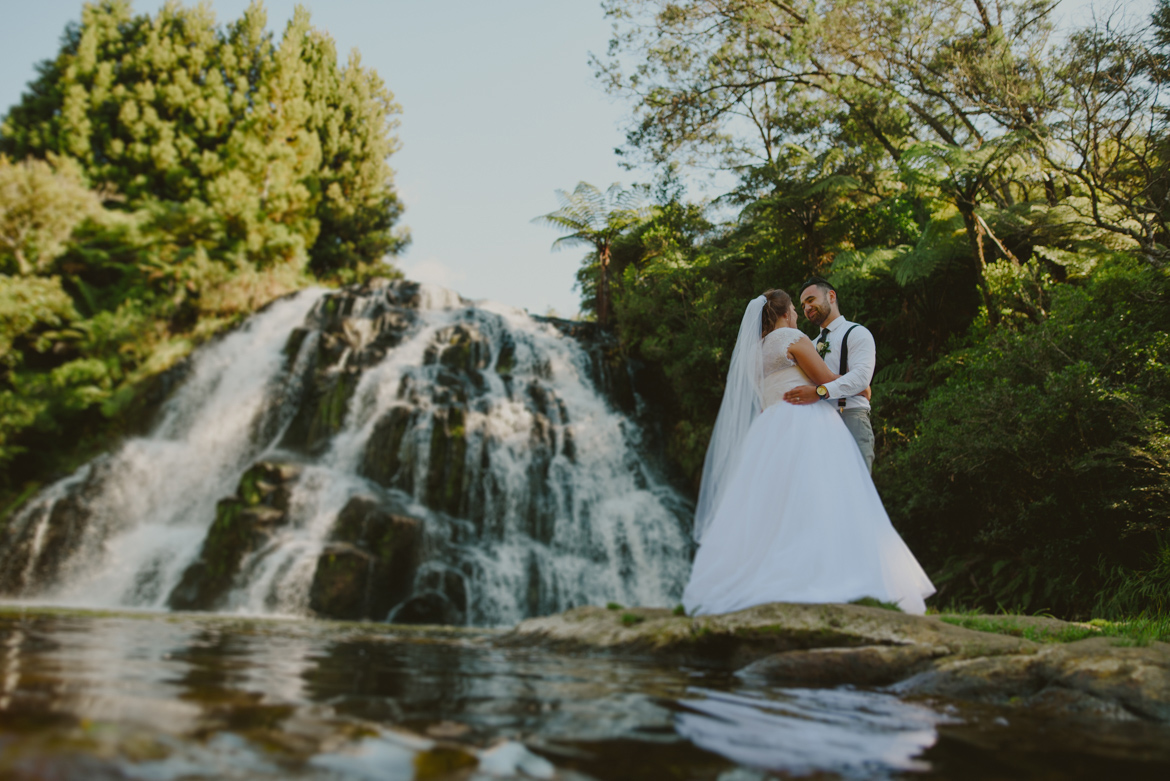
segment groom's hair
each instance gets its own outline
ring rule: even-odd
[[[809,286],[816,286],[826,293],[830,291],[836,292],[835,287],[827,280],[819,276],[812,276],[803,283],[800,289],[800,293],[803,298],[803,293]]]

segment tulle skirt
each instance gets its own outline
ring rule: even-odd
[[[936,589],[890,522],[860,452],[836,408],[824,402],[801,406],[780,402],[765,409],[751,425],[722,499],[700,544],[682,601],[688,614],[722,614],[769,602],[839,603],[869,597],[898,604],[905,613],[924,614],[924,600]]]

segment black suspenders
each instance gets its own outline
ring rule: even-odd
[[[853,324],[845,333],[842,340],[840,364],[838,374],[842,376],[848,372],[848,338],[850,334],[860,324]],[[846,405],[846,397],[843,396],[838,399],[838,409],[842,414]]]

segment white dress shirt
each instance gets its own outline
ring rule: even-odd
[[[845,409],[870,409],[870,402],[859,394],[870,385],[876,366],[876,345],[872,334],[864,326],[858,325],[849,336],[848,372],[839,378],[825,384],[832,404],[837,405],[836,399],[846,397]],[[830,346],[829,352],[823,356],[828,367],[835,373],[839,373],[843,337],[853,324],[840,315],[826,326],[830,330],[827,339]],[[815,346],[820,337],[819,332],[813,340]]]

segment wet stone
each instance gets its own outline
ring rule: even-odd
[[[415,412],[404,406],[395,406],[377,422],[367,443],[359,470],[361,474],[387,487],[398,487],[410,491],[409,468],[404,469],[403,446],[407,433],[414,424]]]
[[[310,590],[310,608],[320,615],[331,618],[385,620],[391,608],[409,595],[421,559],[422,524],[416,519],[394,513],[374,497],[358,496],[351,499],[339,514],[330,536],[330,542],[319,557]]]
[[[464,409],[457,407],[448,407],[435,410],[432,421],[426,489],[426,502],[429,507],[457,515],[466,509],[465,496],[465,470],[467,459],[467,444]]]
[[[343,426],[351,397],[360,379],[360,373],[352,370],[316,373],[306,387],[300,404],[281,440],[281,447],[312,453],[317,453],[323,450],[331,439]]]
[[[286,370],[292,366],[296,359],[307,337],[311,331],[307,328],[303,327],[298,327],[293,329],[283,349],[283,353],[285,357],[285,366]]]
[[[516,361],[516,350],[514,341],[509,337],[503,340],[497,355],[495,367],[494,367],[497,374],[502,377],[511,377],[515,369]]]
[[[378,363],[417,325],[417,314],[396,298],[383,299],[370,309],[370,298],[375,290],[364,287],[340,290],[325,296],[308,319],[320,333],[299,402],[281,442],[282,447],[318,455],[343,426],[350,401],[364,370]],[[291,349],[295,340],[304,340],[295,331],[286,349]],[[359,311],[358,300],[363,301]]]
[[[330,543],[318,558],[317,565],[310,589],[309,600],[310,609],[321,615],[344,620],[354,620],[369,618],[368,607],[372,579],[371,574],[375,561],[373,557],[353,545],[346,543]]]
[[[885,646],[879,645],[848,648],[822,648],[788,652],[766,657],[738,671],[737,675],[750,679],[762,680],[773,685],[806,686],[834,686],[845,685],[868,686],[883,686],[902,680],[925,666],[931,660],[947,654],[947,648],[926,646]]]
[[[460,323],[437,332],[434,343],[428,347],[424,357],[424,364],[438,363],[453,370],[466,373],[481,371],[490,365],[492,356],[490,343],[479,330],[469,324]]]
[[[1072,710],[1083,709],[1086,702],[1108,703],[1143,719],[1170,723],[1170,644],[1156,642],[1144,647],[1121,647],[1112,638],[1100,637],[1068,643],[1049,645],[1034,653],[948,660],[899,684],[899,691],[909,694],[945,696],[1001,704],[1027,704],[1037,698],[1051,709],[1056,700],[1049,690],[1058,689],[1080,693],[1069,700]]]
[[[102,458],[95,462],[84,479],[68,488],[63,495],[50,504],[31,508],[20,524],[8,520],[0,534],[0,594],[15,596],[31,596],[51,587],[57,582],[73,557],[78,554],[89,532],[92,515],[91,504],[109,470],[109,460]]]
[[[390,621],[397,624],[440,625],[457,625],[463,623],[461,613],[447,596],[438,592],[426,592],[413,596],[391,614]]]
[[[235,495],[221,500],[217,503],[215,519],[208,532],[196,561],[189,565],[168,598],[168,606],[177,610],[212,610],[221,606],[247,556],[265,546],[277,530],[287,523],[288,504],[293,484],[300,476],[300,469],[297,465],[258,461],[242,475]]]
[[[435,567],[419,576],[412,596],[392,612],[390,619],[394,624],[461,625],[466,624],[467,601],[466,581],[462,575],[448,568]]]

